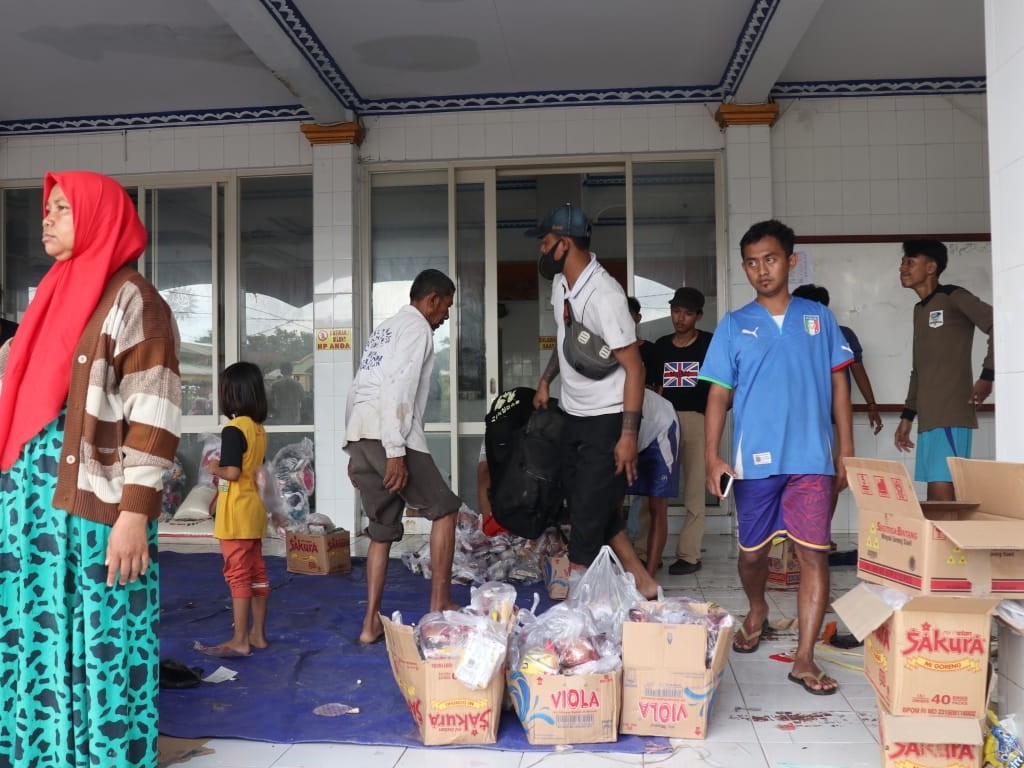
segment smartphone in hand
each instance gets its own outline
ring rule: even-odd
[[[727,473],[723,473],[720,477],[720,487],[722,498],[726,498],[730,493],[735,477],[732,475]]]

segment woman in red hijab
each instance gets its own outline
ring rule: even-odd
[[[38,286],[15,338],[0,349],[0,765],[43,767],[100,765],[151,768],[157,765],[158,622],[159,600],[156,559],[156,520],[160,511],[163,472],[172,465],[180,434],[180,388],[176,330],[169,306],[133,266],[145,247],[147,234],[127,193],[116,181],[96,173],[76,172],[47,173],[44,183],[43,247],[55,262]]]

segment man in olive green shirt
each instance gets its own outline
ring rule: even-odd
[[[900,451],[909,452],[916,445],[909,437],[915,414],[919,420],[914,480],[927,483],[927,500],[953,500],[954,490],[946,459],[950,456],[970,457],[973,430],[977,428],[976,408],[991,394],[994,377],[992,340],[993,318],[992,307],[965,289],[957,286],[939,284],[939,277],[948,263],[947,247],[937,240],[922,239],[904,241],[900,272],[901,285],[917,292],[920,299],[914,309],[913,362],[905,407],[895,435],[895,445]],[[974,382],[971,357],[975,327],[988,335],[988,349],[979,378]]]

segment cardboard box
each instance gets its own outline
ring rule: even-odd
[[[623,623],[623,683],[620,731],[625,734],[702,739],[706,737],[716,691],[727,663],[732,634],[732,627],[719,631],[715,644],[710,669],[707,664],[708,629],[699,625],[688,625],[628,622]]]
[[[567,552],[554,556],[550,556],[544,560],[544,580],[550,598],[554,600],[565,600],[568,594],[571,566]]]
[[[906,467],[900,462],[852,458],[846,460],[849,483],[859,511],[858,576],[864,580],[922,594],[992,595],[1006,597],[1024,597],[1024,500],[1020,491],[1024,488],[1024,464],[958,459],[949,459],[957,498],[969,501],[941,502],[919,502]]]
[[[517,670],[509,673],[508,686],[514,709],[524,727],[529,744],[550,745],[615,742],[618,738],[618,730],[621,708],[621,692],[622,672],[585,675],[569,675],[524,673]]]
[[[887,710],[897,716],[980,718],[985,717],[988,690],[991,613],[999,601],[989,598],[947,597],[914,597],[899,609],[893,609],[879,594],[880,590],[861,583],[833,603],[833,608],[854,635],[864,642],[864,672]]]
[[[491,744],[496,742],[505,682],[504,676],[499,669],[485,690],[472,690],[455,678],[456,659],[441,659],[425,660],[420,657],[412,626],[397,624],[382,616],[389,659],[394,677],[410,711],[424,745]]]
[[[334,573],[348,573],[351,569],[350,543],[349,532],[342,527],[328,533],[317,535],[286,532],[287,572],[320,575]]]
[[[879,727],[883,768],[981,768],[983,761],[984,720],[978,719],[923,717],[898,717],[887,712],[880,702],[879,707]]]
[[[793,542],[787,538],[781,537],[774,540],[769,551],[769,569],[768,580],[769,584],[784,587],[798,585],[800,580],[800,569],[799,562],[795,553]]]

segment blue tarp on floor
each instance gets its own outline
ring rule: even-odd
[[[268,636],[272,646],[245,658],[214,659],[191,649],[196,640],[212,646],[231,637],[231,601],[221,574],[222,560],[218,553],[161,552],[161,656],[203,668],[204,677],[222,664],[238,672],[236,681],[183,690],[162,690],[160,700],[160,732],[180,738],[234,738],[284,743],[327,742],[403,746],[422,746],[413,721],[392,675],[384,643],[364,648],[357,641],[366,601],[365,559],[354,559],[352,573],[315,576],[286,573],[284,557],[268,557],[267,564],[273,590],[269,601]],[[387,614],[400,609],[406,623],[416,622],[429,608],[429,582],[393,560],[390,564],[383,608]],[[494,748],[516,751],[552,749],[528,745],[522,726],[513,713],[504,712]],[[621,736],[615,744],[587,745],[587,749],[637,753],[664,750],[667,739]],[[541,584],[519,586],[519,606],[530,607],[535,591],[542,594],[541,612],[551,604]],[[359,714],[331,717],[317,716],[312,710],[333,702],[360,708]],[[461,605],[469,602],[469,587],[454,587],[454,597]]]

